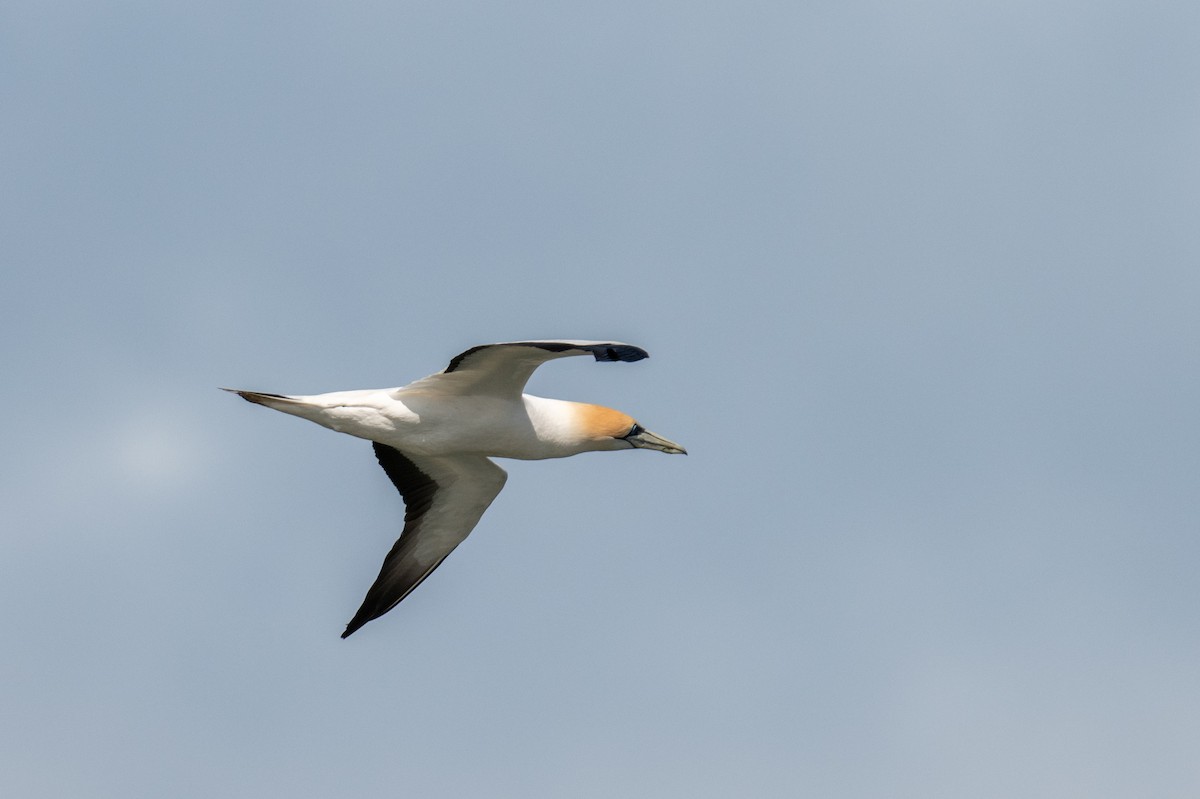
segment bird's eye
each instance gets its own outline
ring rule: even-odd
[[[623,437],[628,438],[632,436],[635,436],[643,432],[644,432],[644,428],[639,424],[635,423],[627,434]]]

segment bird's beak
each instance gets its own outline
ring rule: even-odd
[[[685,448],[671,441],[645,430],[628,436],[624,439],[636,448],[643,448],[655,450],[670,454],[688,454]]]

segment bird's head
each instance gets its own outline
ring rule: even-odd
[[[576,424],[585,437],[594,445],[594,449],[609,451],[638,448],[655,450],[670,454],[688,454],[685,448],[671,441],[646,430],[630,416],[614,409],[596,405],[578,404]]]

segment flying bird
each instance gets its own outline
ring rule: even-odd
[[[504,486],[508,474],[490,458],[541,459],[565,457],[584,452],[647,449],[673,454],[686,454],[684,447],[648,431],[623,412],[597,405],[544,398],[522,393],[535,368],[555,358],[590,354],[598,361],[634,362],[649,357],[643,349],[624,343],[565,340],[511,342],[476,346],[454,357],[443,371],[399,388],[342,391],[309,396],[273,394],[227,388],[248,401],[306,419],[328,428],[373,442],[376,458],[406,504],[404,526],[362,604],[340,637],[346,638],[368,622],[387,613],[424,581],[469,534]]]

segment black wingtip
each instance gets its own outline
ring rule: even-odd
[[[372,619],[361,619],[357,614],[356,617],[348,623],[344,632],[340,636],[341,639],[345,639],[351,635]]]
[[[632,345],[618,344],[606,346],[588,347],[597,361],[619,362],[635,362],[649,357],[647,352],[641,348]]]

